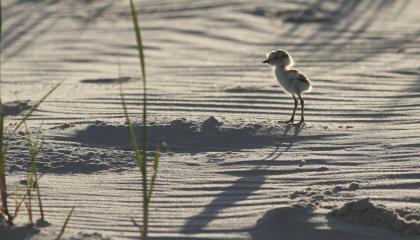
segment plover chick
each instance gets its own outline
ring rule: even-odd
[[[293,60],[291,56],[287,51],[280,49],[267,53],[267,58],[262,62],[269,64],[273,67],[273,73],[275,78],[279,83],[285,92],[290,94],[294,100],[294,109],[291,118],[287,121],[282,121],[285,123],[293,123],[298,104],[297,96],[299,98],[301,107],[301,120],[296,125],[301,125],[304,121],[304,101],[302,97],[302,93],[311,91],[311,82],[304,74],[299,71],[295,69],[290,68],[294,64]]]

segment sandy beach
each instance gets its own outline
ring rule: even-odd
[[[148,83],[148,144],[151,151],[157,143],[166,140],[150,210],[149,239],[332,240],[420,239],[420,0],[374,0],[370,1],[342,0],[279,1],[274,0],[141,0],[136,2],[145,48]],[[139,134],[142,109],[142,88],[135,40],[128,1],[102,0],[4,0],[3,7],[1,94],[5,106],[6,124],[9,128],[56,83],[64,81],[27,122],[33,133],[40,127],[45,142],[39,157],[40,182],[46,219],[51,226],[33,229],[30,240],[55,239],[70,209],[77,206],[62,239],[138,239],[138,230],[130,221],[131,216],[141,222],[142,201],[141,180],[129,139],[119,93],[118,66],[120,61],[123,86],[129,111]],[[287,50],[294,58],[296,68],[304,72],[313,81],[313,90],[305,95],[306,125],[297,127],[278,122],[290,119],[294,100],[282,90],[274,78],[270,67],[261,63],[268,52],[279,48]],[[6,163],[8,188],[12,191],[26,178],[28,155],[24,131],[7,137],[10,148]],[[0,240],[23,239],[30,231],[21,228],[9,229],[0,227]],[[28,218],[23,214],[17,218],[18,227],[24,225]]]

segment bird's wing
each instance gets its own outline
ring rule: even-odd
[[[299,80],[300,81],[305,82],[309,84],[310,84],[310,80],[302,73],[300,71],[296,70],[292,69],[294,70],[290,70],[287,72],[289,79]]]

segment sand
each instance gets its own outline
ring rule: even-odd
[[[420,74],[420,29],[419,0],[336,1],[166,0],[144,0],[137,2],[145,42],[149,93],[149,149],[162,140],[166,141],[155,193],[152,200],[150,230],[151,239],[416,239],[419,235],[357,220],[350,221],[331,213],[357,200],[369,198],[369,203],[404,217],[410,212],[415,222],[420,202],[419,104]],[[127,1],[46,0],[42,1],[4,0],[3,15],[2,99],[6,104],[7,124],[15,124],[21,110],[26,110],[45,94],[57,81],[66,81],[40,108],[28,123],[33,132],[41,126],[46,145],[39,157],[46,220],[52,225],[41,229],[32,239],[54,239],[72,205],[77,207],[64,235],[64,239],[101,239],[98,234],[115,239],[136,239],[138,234],[129,217],[141,218],[141,195],[140,178],[130,148],[118,91],[118,58],[122,65],[123,84],[129,109],[137,123],[140,119],[142,97],[135,43]],[[290,117],[294,101],[278,87],[268,66],[261,63],[267,52],[279,48],[286,49],[293,55],[296,66],[314,82],[313,91],[305,95],[307,123],[302,129],[278,123]],[[7,165],[9,189],[14,189],[25,176],[28,159],[23,133],[9,137],[11,149]],[[12,239],[28,229],[1,229],[0,239]],[[18,221],[21,225],[27,219],[22,215]]]

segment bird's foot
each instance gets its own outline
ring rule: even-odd
[[[302,120],[297,123],[293,124],[293,126],[297,127],[304,126],[305,125],[305,121],[303,120]]]
[[[285,124],[293,124],[294,120],[293,117],[292,119],[290,119],[287,121],[278,121]]]

